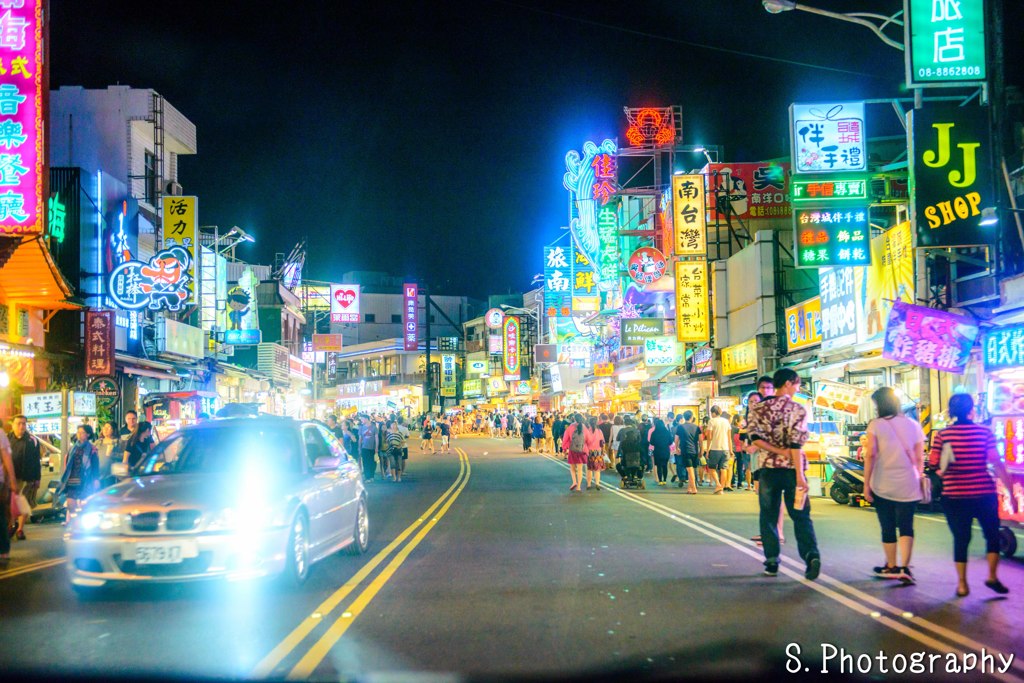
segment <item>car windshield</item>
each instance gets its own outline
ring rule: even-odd
[[[141,469],[142,474],[172,474],[193,473],[216,474],[237,472],[254,467],[262,469],[285,472],[301,471],[301,450],[296,433],[291,428],[250,424],[232,424],[218,427],[185,430],[174,435],[160,444],[148,458]]]

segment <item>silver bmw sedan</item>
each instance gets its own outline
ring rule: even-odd
[[[65,537],[67,570],[75,592],[85,594],[112,583],[179,582],[219,578],[231,579],[278,575],[299,585],[307,578],[312,564],[344,548],[355,555],[366,551],[369,543],[369,526],[365,491],[359,466],[323,424],[271,417],[217,420],[182,429],[164,441],[145,459],[134,476],[94,494],[70,523]]]

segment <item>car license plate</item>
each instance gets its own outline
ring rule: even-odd
[[[181,563],[183,559],[194,555],[185,544],[177,542],[163,542],[159,543],[143,543],[135,544],[134,549],[135,560],[136,564],[174,564]]]

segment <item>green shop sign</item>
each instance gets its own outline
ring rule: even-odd
[[[983,0],[905,0],[905,55],[908,87],[932,87],[953,86],[986,81],[985,57],[985,9]]]
[[[792,179],[792,191],[791,198],[794,203],[829,202],[836,200],[867,200],[867,180],[800,180]]]

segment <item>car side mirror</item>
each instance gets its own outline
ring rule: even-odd
[[[128,465],[122,462],[120,463],[111,463],[111,475],[118,478],[126,478],[129,476],[129,472]]]
[[[337,469],[341,463],[341,459],[336,457],[318,457],[314,462],[313,469],[320,470]]]

